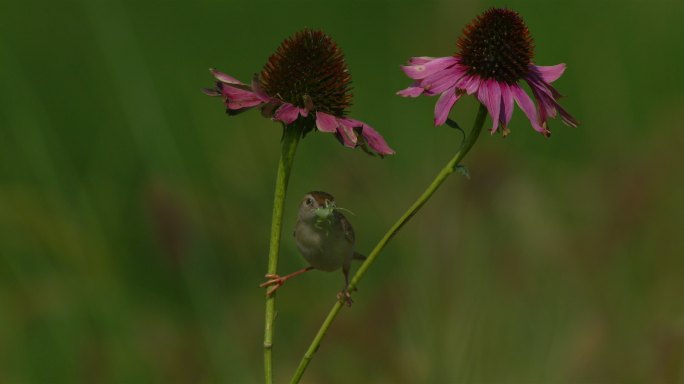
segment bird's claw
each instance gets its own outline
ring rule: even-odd
[[[350,308],[353,303],[353,300],[352,300],[350,291],[346,289],[345,290],[338,292],[337,297],[338,301],[343,304]]]
[[[266,274],[264,278],[270,279],[258,286],[262,288],[267,287],[271,287],[266,291],[267,296],[271,296],[275,291],[285,283],[285,280],[276,274]]]

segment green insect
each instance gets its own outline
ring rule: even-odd
[[[317,208],[315,212],[317,216],[315,227],[319,229],[323,229],[323,225],[325,224],[326,230],[326,237],[328,233],[327,229],[332,222],[332,216],[336,207],[334,202],[327,200],[325,202],[325,206]]]
[[[339,210],[348,212],[353,215],[355,214],[348,209],[340,207],[337,207],[334,202],[327,200],[325,202],[325,206],[317,208],[315,212],[317,216],[315,227],[319,229],[324,229],[323,226],[325,224],[326,236],[329,234],[328,229],[332,222],[332,218],[335,211]]]

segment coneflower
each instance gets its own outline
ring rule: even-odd
[[[493,123],[491,132],[495,133],[501,125],[504,136],[510,132],[507,127],[513,113],[514,101],[522,109],[534,129],[546,136],[551,135],[547,125],[547,119],[558,114],[566,125],[576,127],[579,123],[556,102],[561,96],[550,84],[561,76],[565,69],[565,64],[550,66],[537,66],[532,61],[534,50],[533,41],[528,29],[517,12],[508,9],[492,8],[476,18],[465,28],[457,43],[459,50],[455,55],[441,58],[415,57],[409,60],[409,65],[403,67],[404,72],[415,81],[410,87],[397,93],[403,97],[416,97],[423,94],[431,96],[440,95],[435,107],[435,126],[444,124],[453,105],[464,94],[475,94],[480,102],[486,106]],[[521,80],[527,82],[537,103],[537,107],[520,85]]]
[[[341,143],[348,147],[360,147],[368,152],[373,151],[381,156],[394,153],[380,134],[367,124],[347,117],[347,110],[352,101],[351,88],[351,78],[342,51],[332,39],[321,31],[305,29],[284,40],[268,60],[260,74],[255,76],[250,85],[245,84],[230,76],[211,68],[211,71],[217,81],[215,88],[203,90],[207,95],[223,97],[229,116],[255,107],[259,108],[264,116],[283,122],[287,126],[297,122],[302,124],[304,134],[315,128],[322,132],[333,133]]]

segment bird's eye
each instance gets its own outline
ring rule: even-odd
[[[310,197],[306,199],[306,203],[308,206],[312,206],[314,202],[312,198]]]

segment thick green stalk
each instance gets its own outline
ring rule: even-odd
[[[371,252],[352,278],[348,290],[353,291],[376,259],[378,255],[395,234],[413,217],[434,193],[449,175],[455,171],[458,164],[465,157],[476,141],[484,124],[487,113],[487,108],[480,104],[477,116],[472,129],[459,150],[449,162],[445,165],[425,191],[388,231]],[[316,351],[317,351],[323,338],[342,307],[342,303],[337,301],[327,316],[302,359],[290,383],[295,384],[300,382],[302,376]]]
[[[301,136],[301,128],[297,125],[290,125],[285,127],[282,140],[282,149],[277,171],[274,198],[267,273],[274,274],[277,272],[277,267],[281,234],[282,230],[282,220],[284,205],[289,178],[295,154],[299,140]],[[265,384],[272,384],[273,380],[272,357],[274,320],[276,312],[275,307],[275,293],[270,296],[266,295],[265,316],[264,341],[264,362]]]

